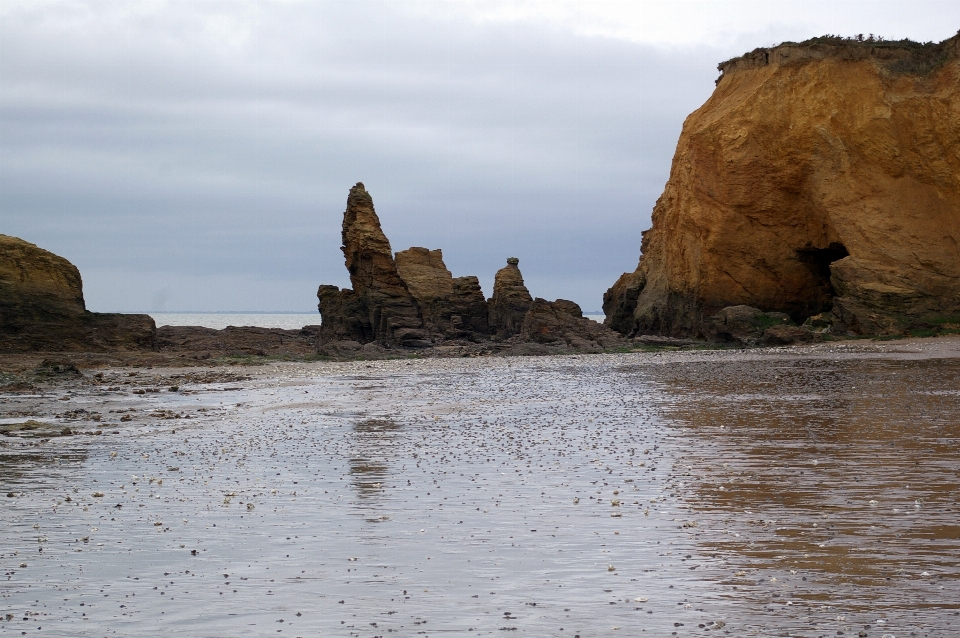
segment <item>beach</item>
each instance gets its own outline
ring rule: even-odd
[[[260,365],[169,367],[91,367],[50,373],[49,379],[0,394],[0,466],[4,514],[0,537],[0,631],[51,636],[144,636],[179,631],[188,635],[500,635],[504,631],[537,636],[664,635],[949,636],[960,628],[960,464],[960,338],[845,341],[798,347],[531,357],[421,358],[354,362],[268,361]]]

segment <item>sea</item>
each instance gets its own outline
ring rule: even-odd
[[[294,330],[307,325],[321,325],[321,318],[318,312],[303,312],[291,311],[289,312],[147,312],[155,321],[157,326],[198,326],[216,329],[223,329],[229,326],[248,326]],[[601,313],[597,312],[583,315],[602,324],[605,316]]]

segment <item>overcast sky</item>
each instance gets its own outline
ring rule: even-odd
[[[441,249],[453,276],[476,274],[489,296],[495,271],[516,255],[533,296],[574,299],[586,310],[599,310],[603,291],[638,262],[640,237],[665,182],[683,119],[712,93],[719,62],[757,47],[829,33],[940,41],[960,29],[960,1],[872,1],[468,2],[57,2],[0,0],[0,229],[68,258],[81,269],[88,308],[95,311],[313,310],[319,283],[350,285],[338,245],[347,192],[356,181],[365,182],[395,252],[414,245]]]

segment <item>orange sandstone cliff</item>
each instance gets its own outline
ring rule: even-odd
[[[958,321],[960,306],[960,34],[939,44],[864,42],[827,37],[753,52],[720,65],[721,74],[712,97],[685,120],[666,188],[654,207],[651,229],[643,233],[642,254],[637,271],[624,274],[603,297],[607,325],[625,334],[703,335],[711,317],[727,306],[750,306],[841,333],[894,334],[918,326]]]

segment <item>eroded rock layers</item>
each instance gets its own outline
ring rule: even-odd
[[[556,350],[597,351],[620,340],[620,336],[604,326],[584,317],[577,304],[563,300],[552,302],[532,298],[524,283],[516,258],[508,258],[507,265],[496,274],[493,295],[489,300],[485,299],[477,276],[454,277],[444,264],[442,250],[414,247],[392,255],[389,242],[382,230],[371,199],[361,182],[351,189],[343,223],[343,249],[353,288],[341,290],[335,286],[321,285],[318,294],[321,317],[320,341],[339,351],[359,352],[364,343],[382,346],[423,347],[455,343],[493,341],[537,345],[529,354],[545,354]]]
[[[28,242],[15,237],[0,235],[0,352],[59,351],[153,349],[156,345],[156,329],[153,319],[146,315],[136,315],[88,312],[85,307],[79,270],[67,260]]]
[[[511,256],[507,261],[507,265],[496,273],[494,284],[493,295],[490,301],[490,323],[498,335],[507,337],[520,333],[525,315],[534,301],[524,283],[523,278],[518,266],[520,260]]]
[[[938,44],[849,42],[829,38],[759,50],[719,65],[722,72],[712,97],[685,120],[666,187],[653,211],[652,228],[643,234],[642,255],[637,271],[622,276],[603,298],[607,325],[624,334],[708,335],[708,320],[723,308],[744,305],[843,333],[883,334],[960,318],[960,97],[960,40],[958,36]]]
[[[420,308],[425,328],[429,333],[442,336],[449,339],[462,338],[477,340],[486,337],[489,333],[487,306],[480,287],[478,278],[471,276],[454,279],[451,273],[444,265],[441,249],[431,250],[419,246],[395,254],[398,272]]]
[[[362,343],[375,341],[388,345],[419,345],[426,337],[422,316],[416,301],[398,272],[389,241],[383,232],[371,198],[362,183],[357,183],[350,191],[342,225],[342,249],[353,289],[340,290],[332,286],[322,286],[318,292],[319,308],[324,320],[324,326],[331,336],[358,341]]]

